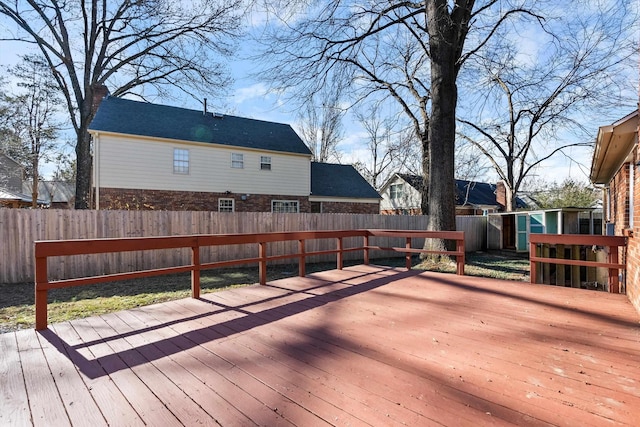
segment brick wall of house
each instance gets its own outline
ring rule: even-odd
[[[218,211],[218,198],[234,199],[235,212],[271,212],[271,200],[298,200],[301,213],[310,212],[310,203],[308,197],[297,197],[278,195],[259,195],[253,194],[246,196],[244,201],[242,194],[234,194],[203,192],[192,192],[157,190],[119,189],[109,188],[100,188],[100,209],[145,210],[171,210]]]
[[[364,203],[342,202],[322,202],[322,213],[343,213],[366,214],[379,214],[379,203]]]
[[[623,235],[625,229],[629,227],[629,163],[623,165],[610,183],[609,188],[609,192],[611,199],[611,204],[610,221],[615,224],[615,235]]]
[[[628,239],[626,259],[627,261],[626,284],[625,283],[627,296],[638,312],[640,312],[640,170],[636,165],[640,159],[638,155],[637,145],[633,153],[633,160],[631,164],[635,166],[634,177],[634,191],[633,200],[627,202],[633,203],[633,225],[631,229],[632,232]],[[628,165],[625,169],[626,180],[628,181],[629,177]],[[616,188],[616,193],[622,193],[622,189]],[[629,227],[628,216],[628,208],[627,211],[627,227]],[[618,234],[618,227],[616,224],[616,234]]]

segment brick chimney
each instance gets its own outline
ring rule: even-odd
[[[92,114],[94,115],[98,108],[103,98],[110,94],[107,86],[101,84],[97,84],[91,87],[93,93],[91,109]]]
[[[504,181],[501,180],[496,183],[496,202],[504,208],[507,204],[506,195],[506,187]]]

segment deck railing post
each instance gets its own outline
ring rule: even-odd
[[[457,252],[461,255],[458,255],[456,259],[457,263],[457,274],[460,275],[464,275],[465,257],[465,252],[464,231],[463,234],[462,239],[456,241],[457,247]]]
[[[609,293],[619,293],[618,268],[610,268],[608,271],[608,277]],[[608,246],[608,262],[612,264],[618,264],[618,246]]]
[[[40,257],[36,255],[35,260],[35,330],[42,330],[47,329],[48,319],[47,320],[48,285],[47,257]]]
[[[566,279],[565,276],[565,264],[558,264],[556,267],[556,275],[555,286],[565,286]],[[565,259],[565,244],[556,244],[556,259]]]
[[[343,241],[342,237],[338,237],[337,240],[337,251],[338,249],[337,256],[337,269],[342,271],[343,267]]]
[[[576,265],[571,266],[571,288],[580,288],[581,283],[580,276],[580,266]],[[571,250],[571,259],[576,260],[580,259],[580,245],[572,245]]]
[[[299,276],[301,277],[305,277],[306,273],[306,265],[305,244],[305,240],[301,238],[298,242],[298,249],[300,257],[299,258]]]
[[[259,242],[259,277],[260,285],[266,285],[266,242]]]
[[[369,243],[369,236],[368,234],[364,236],[364,263],[365,265],[369,265],[370,261],[369,260],[369,247],[368,249]]]
[[[406,252],[405,257],[406,270],[411,270],[411,263],[412,265],[411,258],[411,252]],[[411,237],[407,237],[406,240],[405,246],[407,249],[411,249]]]
[[[201,266],[200,262],[199,251],[200,247],[196,245],[192,247],[192,259],[191,282],[191,288],[192,298],[200,298],[200,276]]]
[[[534,284],[537,283],[537,272],[536,268],[537,268],[536,262],[534,259],[537,255],[536,251],[537,249],[537,244],[533,242],[530,242],[529,248],[530,264],[530,283]]]

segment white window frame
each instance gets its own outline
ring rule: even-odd
[[[403,198],[404,184],[400,183],[398,184],[392,184],[391,183],[389,192],[390,194],[390,199],[393,200],[397,200]]]
[[[188,175],[190,172],[190,153],[188,149],[178,148],[174,148],[173,153],[173,173],[175,174]]]
[[[260,169],[270,171],[272,168],[272,160],[271,156],[260,156]]]
[[[232,213],[235,212],[235,200],[232,198],[219,198],[218,201],[218,211],[221,212],[228,212]],[[227,202],[231,202],[230,209],[232,210],[228,210],[230,206],[222,206],[222,204]]]
[[[232,168],[243,169],[244,167],[244,154],[242,153],[231,153],[231,166]]]
[[[298,200],[271,200],[271,213],[300,213],[300,206]],[[287,209],[281,210],[276,210],[276,204],[280,204],[284,207]],[[296,209],[291,209],[294,205]]]

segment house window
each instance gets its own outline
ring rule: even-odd
[[[189,174],[189,150],[175,148],[173,155],[173,170],[174,174]]]
[[[232,165],[231,163],[232,168],[240,168],[240,169],[244,168],[244,155],[242,154],[236,153],[232,153]]]
[[[269,156],[261,156],[260,161],[260,169],[263,170],[271,170],[271,157]]]
[[[224,198],[219,198],[218,203],[219,207],[218,208],[219,212],[234,212],[234,199]]]
[[[276,200],[272,200],[272,213],[299,213],[299,201]]]
[[[392,200],[397,199],[401,199],[403,196],[403,184],[394,184],[390,186],[390,197]]]
[[[322,203],[320,202],[311,202],[310,205],[311,209],[311,213],[322,213]]]

